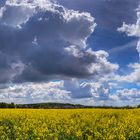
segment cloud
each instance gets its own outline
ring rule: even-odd
[[[109,93],[109,89],[111,89],[111,85],[97,82],[85,82],[74,79],[71,81],[67,80],[63,81],[57,81],[44,83],[31,83],[13,84],[4,84],[0,86],[0,101],[6,102],[25,103],[47,102],[58,102],[77,103],[91,105],[91,104],[84,102],[84,101],[88,100],[94,102],[94,105],[97,105],[97,103],[106,101],[110,101],[112,100],[110,97]]]
[[[7,0],[0,8],[0,84],[0,101],[22,103],[45,102],[64,102],[88,104],[94,103],[95,104],[107,102],[113,102],[113,98],[110,95],[110,91],[115,84],[110,82],[110,76],[114,75],[117,70],[118,70],[119,66],[108,61],[109,54],[103,50],[95,51],[87,45],[87,40],[94,31],[96,26],[95,20],[88,12],[81,12],[73,10],[69,10],[59,4],[53,3],[47,0]],[[83,102],[87,100],[87,103]]]
[[[120,100],[133,101],[140,100],[140,91],[139,90],[134,88],[135,89],[131,88],[133,89],[129,89],[117,90],[117,95]]]
[[[119,82],[134,83],[138,85],[140,85],[140,64],[138,63],[132,63],[134,64],[129,64],[128,66],[129,72],[125,75],[117,75],[113,77],[115,78],[111,78],[117,81],[118,82]]]
[[[93,32],[96,26],[94,19],[89,13],[83,12],[81,13],[77,11],[67,9],[57,4],[51,2],[47,0],[21,0],[23,1],[15,0],[7,0],[4,5],[0,9],[0,50],[0,57],[6,58],[6,63],[4,59],[0,60],[0,70],[1,72],[4,68],[5,74],[0,73],[0,82],[37,82],[46,81],[51,79],[76,78],[87,78],[92,77],[92,78],[106,75],[112,73],[119,68],[117,64],[113,64],[108,61],[108,56],[107,52],[103,51],[93,51],[91,48],[87,47],[87,39]],[[3,63],[6,66],[2,66]],[[7,76],[6,70],[8,74]]]
[[[136,19],[135,12],[133,9],[135,9],[138,5],[140,3],[139,0],[119,0],[83,0],[69,0],[71,1],[65,0],[55,0],[59,3],[65,6],[65,7],[72,8],[77,10],[77,9],[81,11],[87,11],[94,15],[99,26],[98,27],[99,31],[101,26],[102,28],[112,30],[114,30],[119,26],[120,26],[123,21],[125,20],[126,22],[128,21],[131,23]]]
[[[139,38],[139,40],[137,44],[137,50],[140,56],[140,5],[139,8],[137,10],[137,20],[135,24],[126,24],[124,21],[122,27],[118,28],[117,30],[121,32],[125,32],[128,36],[132,36],[133,38],[133,36]]]
[[[62,81],[55,81],[57,82],[40,83],[32,83],[16,84],[18,85],[12,84],[5,86],[0,87],[0,101],[7,102],[25,103],[41,102],[45,102],[47,99],[48,103],[50,101],[57,101],[62,102],[66,100],[66,101],[70,98],[68,94],[70,92],[66,90],[65,91],[64,82]]]
[[[139,90],[134,88],[130,89],[124,88],[126,89],[117,89],[115,92],[111,92],[111,90],[117,87],[118,88],[118,87],[117,83],[112,82],[99,81],[101,82],[84,81],[80,81],[76,79],[74,79],[71,81],[67,80],[63,81],[64,80],[44,83],[32,83],[12,84],[4,84],[0,86],[0,101],[7,102],[23,103],[27,103],[48,102],[55,102],[72,103],[88,105],[111,105],[115,106],[128,105],[135,105],[139,103],[140,99],[140,92]]]
[[[138,39],[137,46],[137,50],[139,54],[140,57],[140,5],[138,9],[137,7],[136,13],[137,11],[137,19],[135,24],[127,24],[124,22],[122,26],[123,27],[118,28],[117,30],[120,32],[125,32],[128,36],[137,37]],[[129,74],[121,76],[118,76],[118,81],[124,81],[128,83],[135,83],[139,85],[140,83],[140,65],[139,63],[135,63],[133,64],[129,64],[128,68],[132,71]]]
[[[69,94],[71,98],[75,100],[76,99],[81,99],[79,100],[86,99],[91,99],[95,101],[95,102],[97,101],[104,100],[102,101],[107,100],[109,99],[109,97],[110,91],[109,91],[111,87],[108,83],[102,82],[88,81],[90,80],[86,81],[82,81],[75,79],[74,79],[70,81],[66,81],[65,80],[64,85],[68,92],[69,90],[70,92]]]

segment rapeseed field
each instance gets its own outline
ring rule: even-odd
[[[122,110],[108,109],[66,109],[29,109],[0,109],[0,140],[140,140],[140,109],[125,110],[127,109]]]

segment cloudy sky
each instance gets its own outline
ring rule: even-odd
[[[0,102],[30,103],[45,102],[55,102],[72,103],[88,105],[112,105],[116,106],[129,105],[136,105],[140,103],[140,21],[140,0],[56,0],[1,0],[0,3]]]

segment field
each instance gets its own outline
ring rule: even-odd
[[[0,109],[0,140],[140,140],[140,109],[127,110],[99,109],[78,109],[74,110],[74,109],[59,110],[55,109],[49,110],[41,109],[37,110],[33,109]]]

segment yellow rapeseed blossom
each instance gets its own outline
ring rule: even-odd
[[[130,140],[128,139],[136,140],[140,140],[140,110],[138,109],[121,110],[109,109],[57,109],[18,109],[0,109],[0,140]]]

